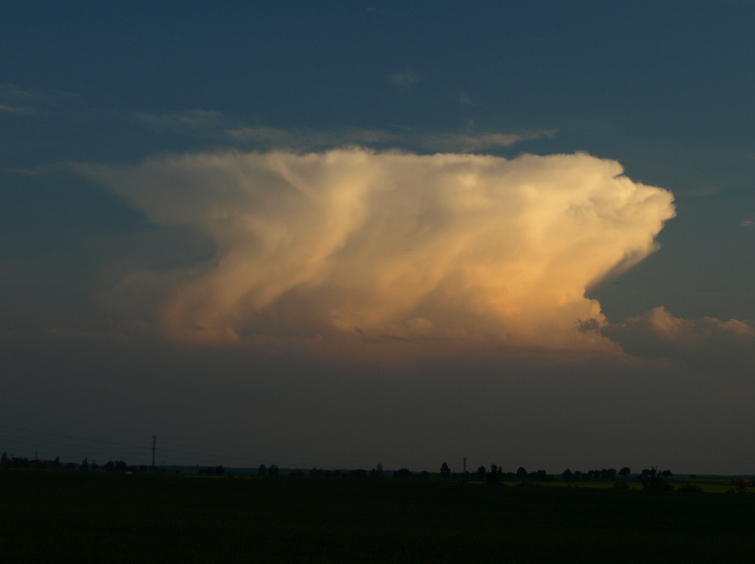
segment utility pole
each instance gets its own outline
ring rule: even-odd
[[[155,463],[156,447],[156,435],[152,435],[152,468],[154,471],[155,467]]]

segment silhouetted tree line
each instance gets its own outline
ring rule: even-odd
[[[199,471],[198,473],[202,475],[211,476],[224,476],[228,474],[225,468],[221,465],[214,467],[209,466],[207,467],[200,467]]]
[[[121,473],[139,473],[160,472],[160,470],[149,465],[128,465],[124,460],[116,461],[112,461],[112,460],[102,466],[102,470],[110,473],[114,472]]]
[[[438,473],[441,479],[485,482],[489,484],[518,481],[524,483],[560,481],[573,483],[584,482],[623,482],[616,485],[626,485],[625,481],[631,472],[629,467],[590,470],[586,472],[566,470],[559,475],[549,474],[544,470],[529,472],[521,466],[514,472],[504,472],[501,466],[492,463],[489,468],[480,465],[474,472],[467,471],[457,474],[453,473],[448,464],[443,462]],[[93,471],[101,470],[110,473],[138,473],[157,472],[157,469],[147,465],[129,465],[124,460],[110,461],[101,466],[86,458],[79,464],[61,462],[59,456],[52,460],[31,459],[20,457],[10,457],[4,451],[0,460],[0,468],[18,468]],[[428,471],[414,472],[405,467],[391,472],[384,471],[383,464],[379,463],[369,471],[363,469],[341,470],[325,470],[314,467],[307,472],[296,470],[289,472],[292,477],[331,478],[371,479],[378,480],[390,476],[397,480],[428,480],[432,477]],[[665,490],[674,489],[667,480],[674,475],[668,470],[661,471],[656,467],[642,470],[638,478],[645,490]],[[201,467],[198,474],[209,476],[230,476],[231,472],[221,465]],[[275,478],[281,475],[281,471],[275,463],[268,466],[261,464],[257,471],[258,476],[265,478]]]
[[[428,471],[413,472],[407,468],[402,468],[392,471],[386,471],[381,463],[379,463],[370,470],[360,469],[343,470],[339,469],[333,470],[325,470],[314,467],[307,471],[303,471],[299,469],[289,471],[288,475],[295,477],[300,477],[307,476],[318,479],[323,478],[340,478],[367,479],[378,480],[390,477],[397,480],[407,480],[412,479],[429,480],[431,475]],[[277,466],[273,464],[269,467],[262,463],[258,468],[257,475],[265,478],[276,477],[280,475],[280,471]],[[445,465],[446,469],[443,470],[444,476],[446,472],[450,477],[450,469]]]
[[[258,474],[263,477],[272,477],[270,478],[278,477],[280,473],[277,465],[273,464],[268,468],[263,464],[261,464],[258,470]]]
[[[8,457],[7,453],[3,452],[0,458],[0,467],[5,468],[21,468],[38,469],[71,470],[88,469],[91,467],[86,458],[81,466],[73,463],[62,463],[58,456],[54,460],[30,459],[23,457]],[[95,468],[98,465],[94,464]]]
[[[325,470],[314,467],[306,472],[296,468],[288,474],[293,477],[301,477],[308,476],[315,479],[332,478],[368,479],[377,480],[386,478],[390,475],[392,479],[403,480],[415,479],[424,480],[430,480],[430,473],[426,471],[418,472],[413,472],[406,468],[401,468],[390,473],[386,471],[381,463],[378,463],[372,470],[359,469],[343,470],[339,469],[333,470]],[[281,472],[275,464],[268,466],[262,464],[258,467],[257,476],[265,478],[274,478],[280,476]]]
[[[529,472],[523,467],[519,467],[516,472],[505,472],[498,464],[491,464],[489,469],[482,465],[474,472],[467,471],[455,476],[446,462],[441,465],[439,472],[440,477],[444,479],[456,479],[482,481],[492,484],[517,481],[524,482],[550,482],[554,481],[575,482],[601,481],[610,482],[616,481],[617,477],[626,478],[631,472],[628,467],[624,467],[620,470],[612,469],[590,470],[586,472],[566,470],[559,476],[554,474],[549,474],[544,470],[540,470]]]
[[[20,457],[8,457],[7,453],[3,452],[0,462],[0,467],[5,468],[20,468],[57,470],[80,471],[94,471],[103,470],[107,472],[126,472],[137,473],[154,472],[158,470],[148,465],[129,465],[123,461],[111,461],[101,466],[93,460],[89,461],[88,457],[83,459],[79,465],[72,462],[65,463],[61,462],[59,456],[52,460],[31,459]]]
[[[5,468],[31,468],[42,469],[61,468],[62,466],[58,457],[54,461],[46,460],[40,460],[36,459],[30,460],[28,458],[16,457],[8,457],[7,453],[3,452],[0,461],[0,467]]]
[[[585,473],[578,471],[572,472],[568,469],[562,473],[562,481],[567,482],[594,482],[598,481],[607,482],[612,482],[616,481],[617,477],[626,478],[631,472],[627,466],[618,471],[614,468],[597,470],[589,470]]]

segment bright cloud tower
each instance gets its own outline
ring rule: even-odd
[[[545,156],[524,155],[514,159],[466,154],[423,155],[351,149],[308,154],[219,152],[149,160],[136,166],[100,167],[89,171],[159,225],[191,227],[212,238],[216,246],[215,259],[180,272],[164,272],[153,278],[173,288],[162,312],[164,331],[177,340],[212,342],[276,341],[321,343],[412,342],[423,350],[480,344],[525,347],[604,349],[614,345],[598,332],[579,330],[606,323],[598,303],[585,296],[586,289],[618,270],[629,267],[656,249],[655,237],[675,212],[670,192],[629,180],[619,163],[580,153]]]

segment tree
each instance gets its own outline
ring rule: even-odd
[[[733,479],[734,488],[726,491],[728,493],[734,493],[745,494],[748,481],[741,479]]]
[[[520,466],[517,470],[516,475],[517,475],[517,479],[521,480],[525,480],[527,479],[529,474],[528,473],[525,468],[521,467]]]
[[[623,478],[624,478],[628,477],[631,472],[630,468],[628,467],[624,467],[619,470],[618,474]]]
[[[269,477],[278,477],[279,475],[279,469],[277,465],[273,464],[268,468],[267,475]]]
[[[85,457],[82,462],[80,466],[80,470],[83,471],[87,471],[89,470],[89,466],[88,459],[89,458]]]
[[[405,480],[410,478],[412,475],[411,471],[407,468],[402,468],[393,472],[393,478]]]
[[[443,462],[440,470],[440,474],[441,478],[445,479],[449,479],[451,476],[451,472],[450,468],[447,464],[446,462]]]
[[[376,466],[376,467],[372,469],[370,473],[370,477],[375,479],[382,478],[383,476],[383,467],[382,463],[379,462]]]
[[[571,471],[571,470],[567,468],[562,474],[562,480],[565,482],[570,482],[574,480],[574,475]]]
[[[268,471],[268,470],[265,464],[261,464],[259,467],[258,471],[258,475],[262,477],[264,477],[267,475]]]
[[[638,477],[638,478],[642,484],[644,490],[667,491],[672,491],[673,487],[662,475],[663,473],[658,471],[657,467],[654,466],[649,469],[643,470],[642,475]]]
[[[486,468],[483,466],[479,466],[476,472],[478,480],[482,481],[486,479],[486,473],[487,475]]]
[[[495,464],[490,464],[490,471],[486,475],[486,480],[488,484],[493,485],[500,483],[502,479],[502,470],[499,466]]]

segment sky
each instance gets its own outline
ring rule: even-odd
[[[481,1],[182,2],[180,6],[151,2],[56,2],[31,0],[6,7],[0,28],[0,449],[12,456],[149,463],[156,434],[158,464],[298,467],[436,470],[446,461],[454,470],[497,463],[507,471],[663,467],[678,473],[753,474],[755,455],[745,439],[755,423],[755,143],[754,2],[745,0]]]

